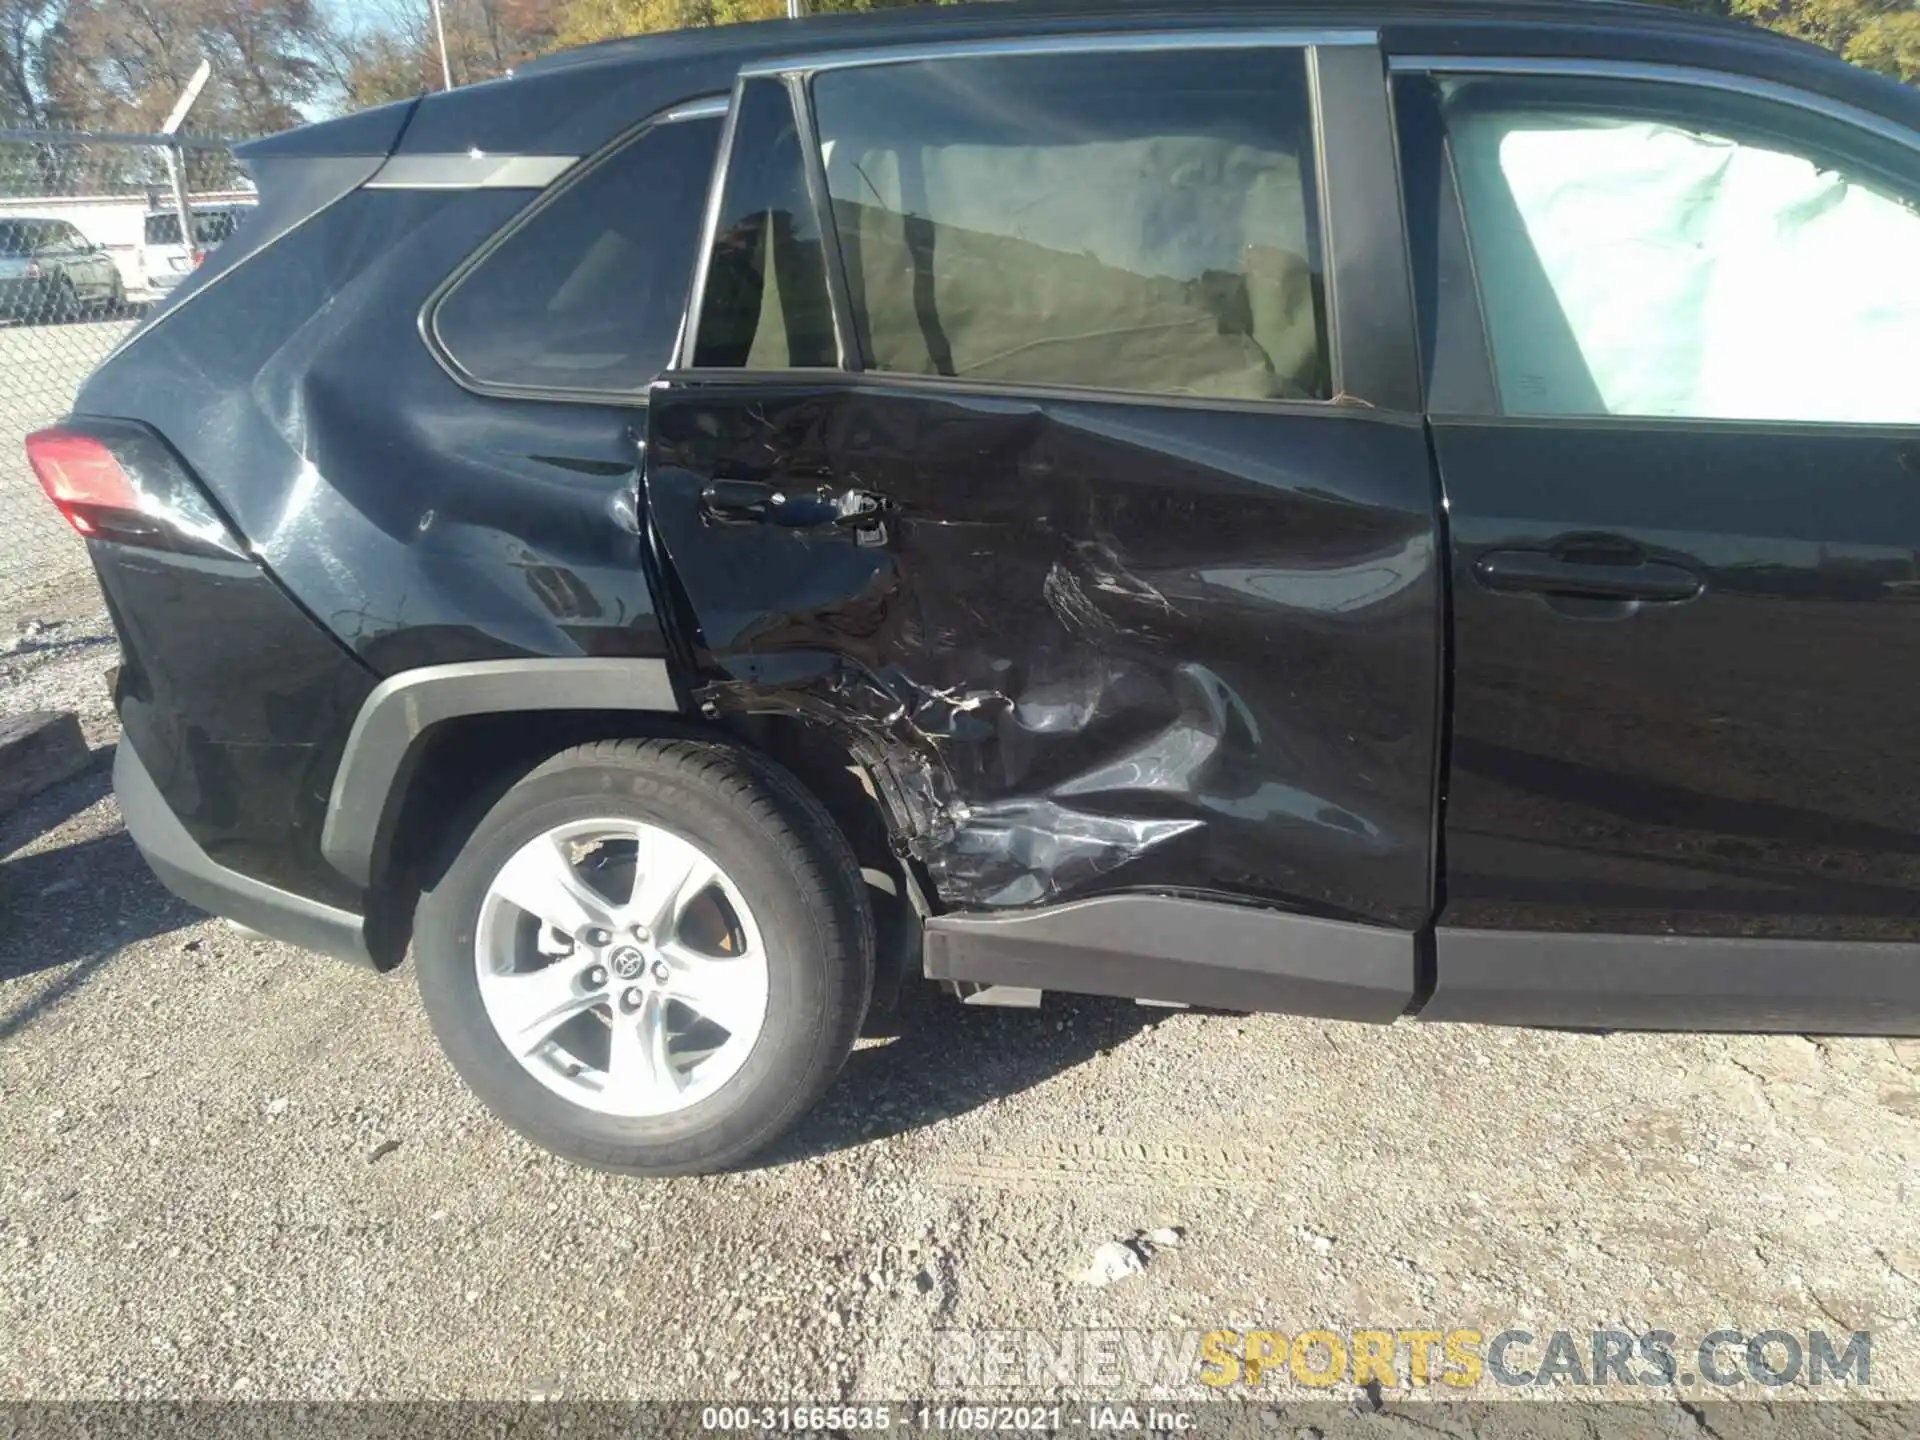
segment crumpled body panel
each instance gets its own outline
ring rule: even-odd
[[[1016,400],[920,390],[710,386],[655,394],[647,482],[649,515],[682,592],[715,711],[786,711],[835,728],[872,772],[902,848],[922,861],[945,906],[1015,908],[1143,885],[1251,897],[1384,924],[1417,925],[1429,906],[1441,622],[1432,487],[1419,424],[1330,407],[1228,409],[1073,400]],[[713,479],[771,483],[784,494],[865,492],[882,507],[862,526],[717,520],[700,499]]]

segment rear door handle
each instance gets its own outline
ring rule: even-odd
[[[761,482],[727,479],[716,479],[705,485],[700,496],[702,513],[713,519],[736,522],[765,521],[769,519],[776,491],[772,485]]]
[[[816,491],[789,491],[775,483],[718,478],[708,483],[701,492],[701,510],[712,519],[731,522],[758,522],[790,528],[813,528],[833,525],[864,526],[875,524],[890,505],[881,497],[858,489],[835,496]]]
[[[1635,563],[1594,563],[1565,559],[1544,551],[1507,550],[1490,552],[1475,562],[1475,576],[1485,588],[1501,592],[1670,603],[1692,599],[1701,593],[1705,584],[1697,573],[1678,565],[1655,561]]]

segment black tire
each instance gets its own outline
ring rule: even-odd
[[[50,297],[49,318],[53,323],[61,324],[73,322],[79,315],[79,304],[71,280],[63,275],[52,289]]]
[[[423,893],[416,918],[414,954],[421,993],[438,1040],[456,1071],[498,1117],[541,1148],[595,1168],[640,1175],[702,1173],[735,1165],[779,1136],[826,1091],[849,1053],[869,1003],[874,972],[874,925],[855,855],[823,807],[788,774],[750,752],[700,740],[601,741],[561,752],[518,780],[486,808],[432,888]],[[499,868],[527,841],[569,821],[602,816],[648,820],[696,841],[726,872],[756,915],[768,958],[769,998],[765,1024],[740,1072],[711,1095],[672,1115],[633,1118],[606,1115],[570,1102],[532,1077],[501,1041],[482,1005],[475,963],[475,936],[482,903]]]

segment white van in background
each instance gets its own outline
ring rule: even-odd
[[[191,249],[183,242],[179,215],[171,209],[153,211],[145,216],[142,271],[147,291],[156,300],[168,293],[216,247],[231,236],[242,219],[254,207],[251,203],[192,205],[193,243]]]

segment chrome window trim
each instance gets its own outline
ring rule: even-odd
[[[653,123],[658,124],[668,124],[703,118],[710,118],[725,115],[730,105],[730,95],[713,95],[675,106],[658,116]]]
[[[1288,413],[1306,416],[1337,416],[1374,423],[1420,426],[1426,418],[1420,412],[1382,409],[1352,398],[1304,399],[1281,397],[1256,398],[1132,390],[1054,383],[1035,383],[867,370],[851,372],[819,367],[789,367],[777,370],[750,370],[728,367],[693,367],[664,374],[649,386],[649,392],[670,390],[676,382],[739,389],[797,390],[806,388],[867,391],[907,391],[947,397],[971,405],[1001,403],[1010,408],[1026,408],[1038,403],[1118,405],[1255,414]],[[650,396],[640,396],[631,402],[645,407]]]
[[[1044,55],[1092,51],[1106,53],[1222,49],[1291,48],[1338,45],[1377,45],[1379,32],[1373,28],[1311,28],[1251,27],[1244,29],[1075,33],[880,47],[863,50],[828,51],[753,62],[741,68],[741,77],[797,74],[808,77],[824,71],[951,59]]]
[[[1303,56],[1303,77],[1306,88],[1313,177],[1311,201],[1318,232],[1319,261],[1321,266],[1323,343],[1331,394],[1319,403],[1327,403],[1344,393],[1344,371],[1339,316],[1340,281],[1334,261],[1333,223],[1326,134],[1325,94],[1317,47],[1309,47]]]
[[[1473,56],[1393,56],[1389,62],[1391,72],[1459,75],[1555,76],[1645,82],[1714,90],[1774,102],[1845,123],[1911,149],[1920,150],[1920,135],[1910,128],[1871,111],[1798,87],[1733,72],[1655,62],[1539,57]]]
[[[546,189],[582,160],[580,156],[491,154],[475,150],[466,152],[394,154],[362,186],[369,189],[397,190]],[[719,116],[727,112],[729,97],[716,94],[677,104],[643,121],[645,128]]]
[[[365,189],[402,190],[545,189],[579,161],[579,156],[543,155],[499,155],[475,151],[464,153],[402,154],[392,155],[364,184]]]

